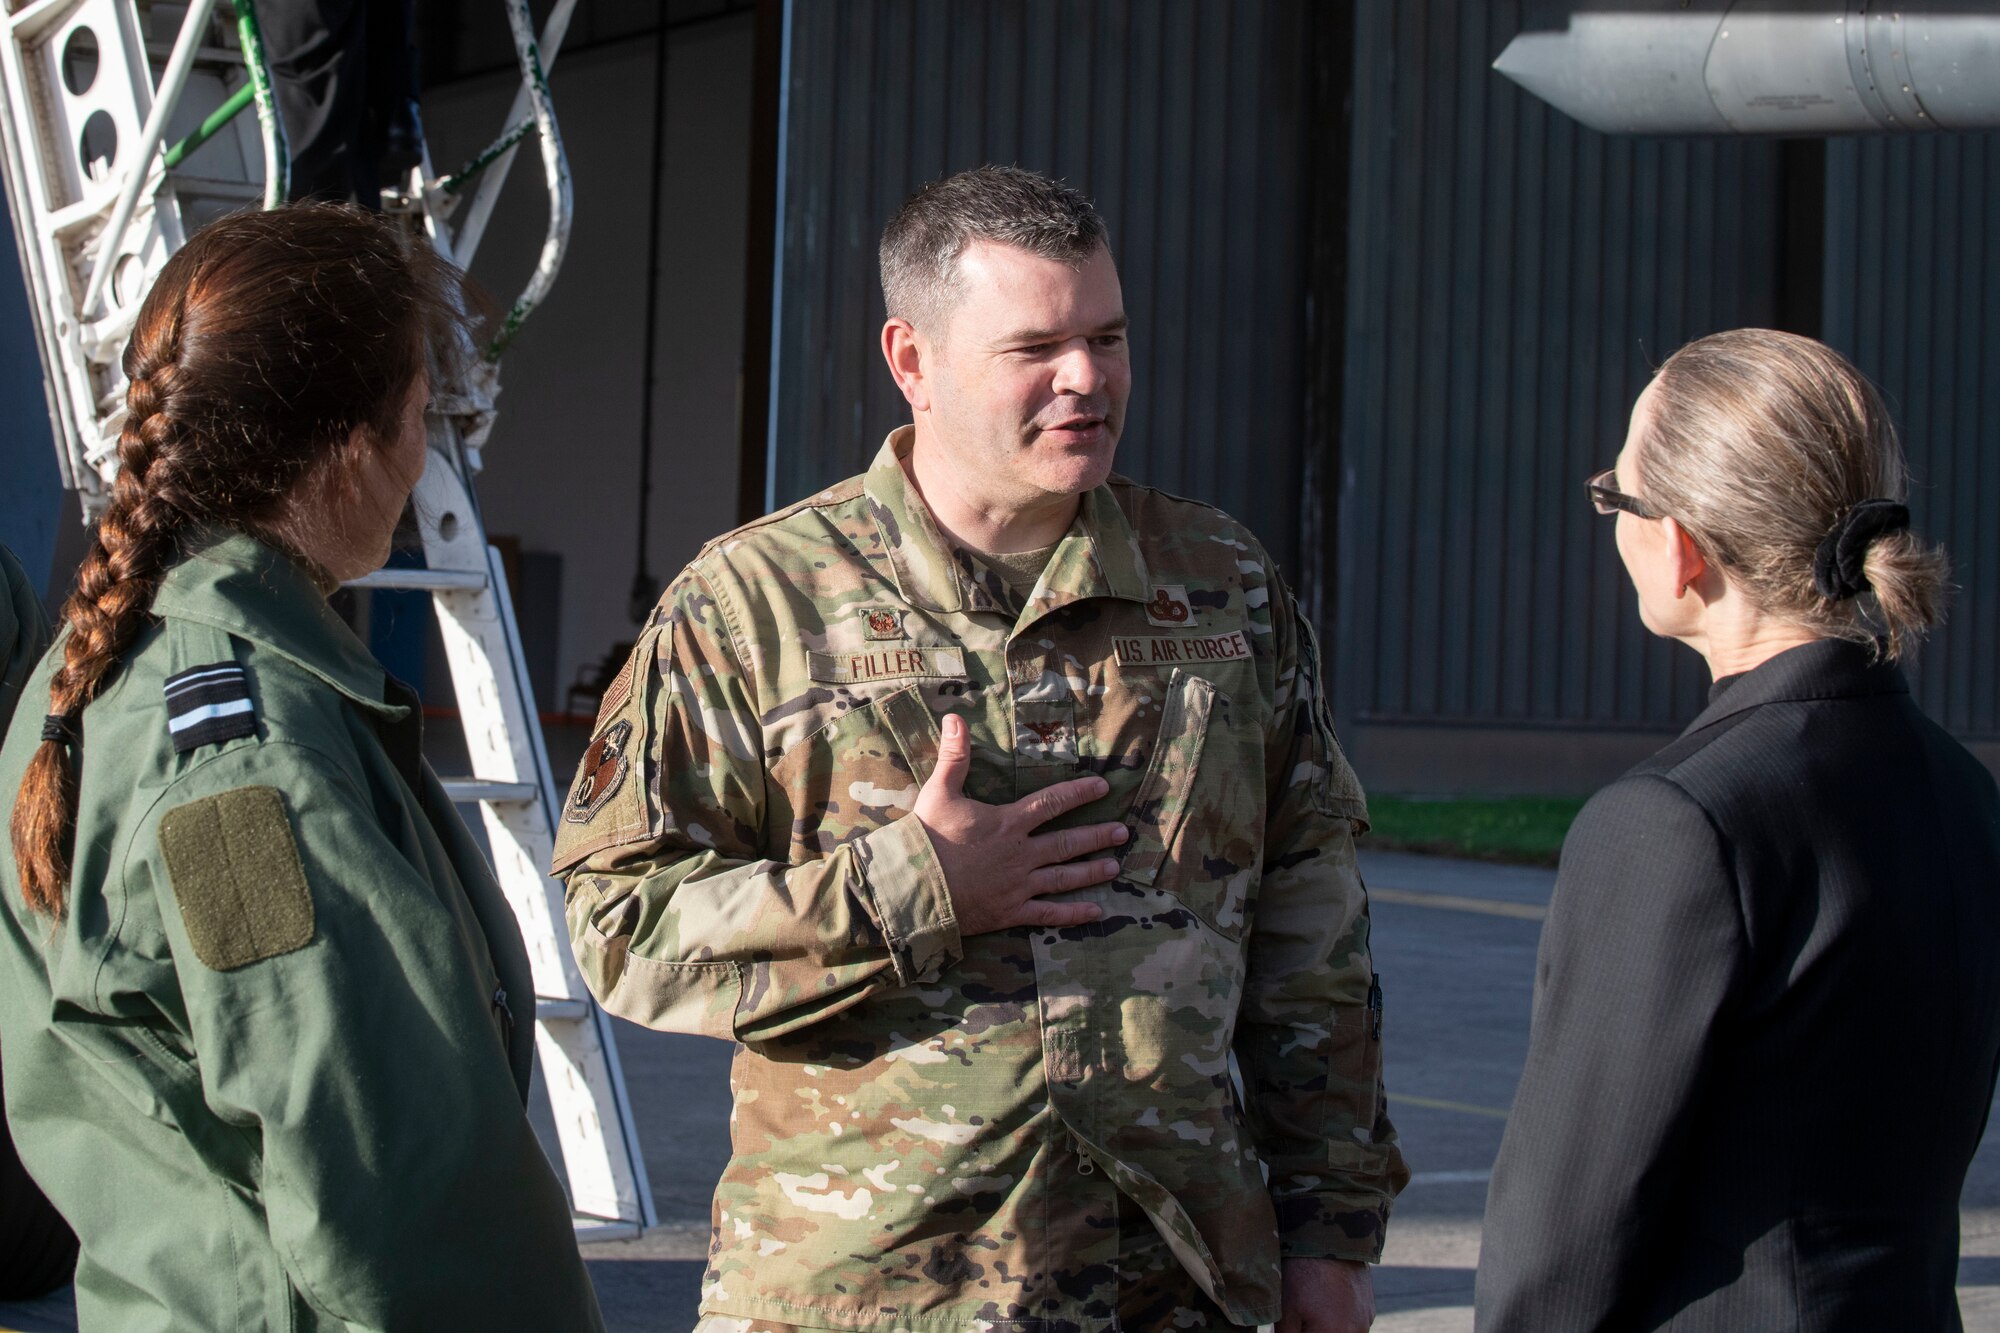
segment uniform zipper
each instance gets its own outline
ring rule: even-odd
[[[514,1034],[515,1022],[504,986],[496,986],[491,1003],[500,1020],[503,1034],[503,1043],[510,1052]]]

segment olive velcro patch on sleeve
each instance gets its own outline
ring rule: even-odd
[[[210,969],[228,971],[300,949],[314,938],[314,907],[281,793],[273,787],[254,786],[234,789],[174,808],[161,817],[157,835],[175,897],[197,958]]]

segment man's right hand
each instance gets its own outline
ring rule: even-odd
[[[1113,822],[1037,834],[1040,825],[1103,796],[1110,789],[1103,777],[1091,776],[1058,783],[1007,805],[992,805],[967,797],[962,790],[970,764],[970,743],[965,721],[953,713],[943,717],[937,766],[920,791],[913,812],[925,828],[943,870],[961,935],[967,937],[1022,925],[1053,927],[1081,925],[1103,915],[1095,903],[1051,903],[1042,897],[1110,881],[1118,875],[1119,861],[1103,858],[1072,863],[1075,858],[1118,845],[1128,836],[1125,824]]]

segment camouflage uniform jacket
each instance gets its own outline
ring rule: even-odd
[[[1116,479],[1091,491],[1025,605],[942,536],[904,474],[909,428],[891,436],[870,472],[710,543],[668,590],[606,701],[564,811],[556,856],[575,950],[591,988],[612,1012],[649,1026],[735,1039],[733,1157],[717,1189],[704,1311],[836,1328],[1106,1330],[1117,1269],[1116,1190],[1143,1206],[1194,1277],[1237,1323],[1259,1324],[1278,1314],[1280,1256],[1379,1257],[1391,1197],[1407,1177],[1381,1100],[1380,993],[1370,969],[1368,909],[1352,851],[1366,804],[1326,719],[1311,636],[1254,538],[1219,511]],[[1111,791],[1060,823],[1124,819],[1132,829],[1118,880],[1083,892],[1105,915],[1086,927],[962,936],[914,800],[935,762],[939,716],[964,715],[973,747],[967,794],[995,804],[1094,771]]]

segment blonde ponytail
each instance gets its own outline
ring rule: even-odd
[[[1673,517],[1758,609],[1818,633],[1876,646],[1894,660],[1912,649],[1943,616],[1948,566],[1943,552],[1908,531],[1906,463],[1885,403],[1876,387],[1839,353],[1816,340],[1771,330],[1740,329],[1696,339],[1669,358],[1655,377],[1653,418],[1639,451],[1638,468],[1648,500]]]

